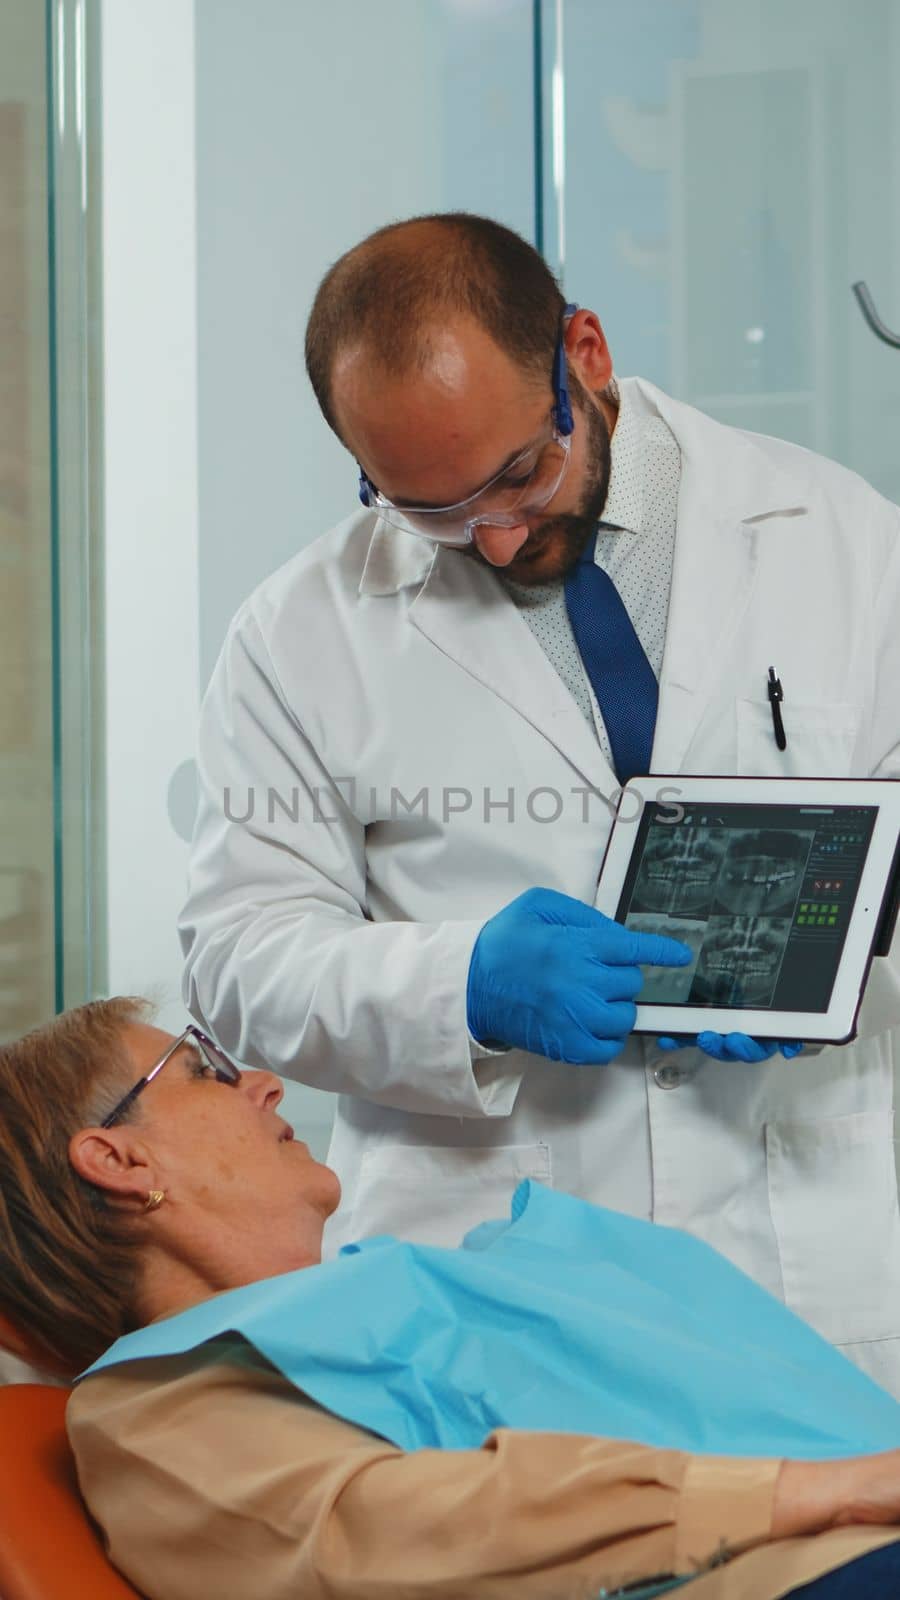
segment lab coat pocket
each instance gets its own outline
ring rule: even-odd
[[[786,1304],[832,1342],[841,1345],[900,1337],[900,1213],[894,1157],[892,1111],[860,1112],[831,1119],[769,1123],[765,1129],[769,1200],[778,1245]]]
[[[484,1221],[509,1217],[511,1197],[518,1183],[528,1177],[548,1185],[552,1183],[550,1148],[544,1144],[483,1148],[403,1145],[389,1144],[367,1150],[362,1159],[347,1237],[355,1240],[388,1232],[408,1241],[454,1247],[470,1229]]]
[[[854,750],[860,726],[860,709],[852,705],[812,705],[786,701],[782,705],[786,742],[785,751],[779,750],[775,739],[771,706],[766,702],[736,700],[737,738],[737,769],[740,776],[791,777],[815,776],[844,777],[852,775]]]

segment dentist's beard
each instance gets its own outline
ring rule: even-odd
[[[586,459],[591,463],[591,469],[579,509],[575,512],[551,517],[539,522],[508,565],[499,570],[501,576],[524,586],[536,586],[563,579],[577,563],[589,537],[593,537],[606,503],[611,473],[610,433],[603,413],[586,395],[575,413],[586,429],[587,439]],[[468,552],[484,560],[472,546]]]

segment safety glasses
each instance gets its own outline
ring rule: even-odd
[[[462,547],[473,543],[478,527],[518,527],[528,515],[542,510],[556,494],[568,466],[574,422],[568,387],[567,365],[561,329],[554,358],[552,379],[554,399],[548,422],[540,437],[530,444],[474,494],[457,503],[442,507],[399,506],[383,495],[360,468],[359,491],[361,503],[378,514],[390,526],[443,545]],[[563,328],[578,307],[569,303],[564,311]]]

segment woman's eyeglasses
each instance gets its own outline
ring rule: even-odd
[[[214,1074],[217,1081],[235,1086],[241,1081],[241,1071],[205,1033],[192,1024],[175,1040],[161,1058],[128,1092],[102,1121],[100,1125],[106,1129],[121,1120],[137,1098],[161,1071],[168,1061],[188,1042],[192,1044],[203,1066]]]

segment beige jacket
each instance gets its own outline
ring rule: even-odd
[[[242,1341],[229,1337],[188,1354],[111,1369],[81,1383],[69,1402],[67,1422],[84,1498],[106,1534],[111,1559],[150,1600],[482,1600],[586,1600],[662,1573],[702,1571],[683,1592],[694,1600],[768,1600],[899,1535],[900,1529],[843,1529],[807,1539],[769,1540],[778,1461],[704,1457],[588,1437],[498,1430],[478,1450],[405,1452],[315,1406]],[[732,1558],[711,1570],[708,1564],[727,1550]]]

